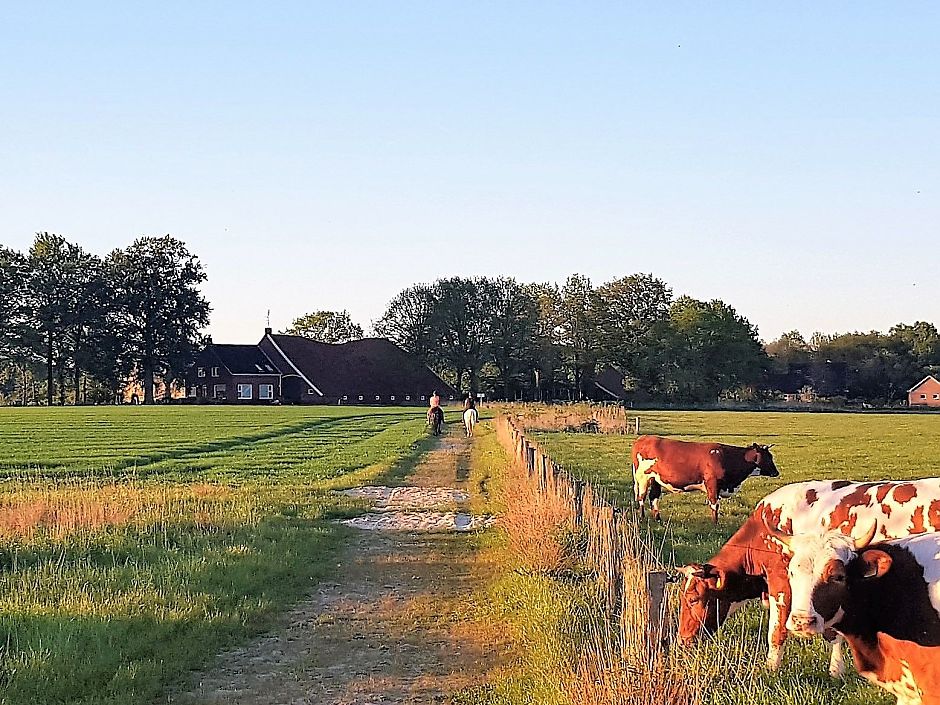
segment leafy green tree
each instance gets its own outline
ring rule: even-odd
[[[469,278],[454,277],[436,281],[432,290],[434,303],[431,321],[432,333],[436,342],[431,357],[440,368],[452,372],[458,392],[464,389],[463,380],[466,373],[468,381],[468,390],[475,393],[478,389],[480,372],[490,356],[492,344],[489,318],[495,296],[495,292],[491,281],[484,278]]]
[[[133,365],[143,384],[146,405],[153,403],[154,383],[158,376],[168,381],[180,377],[205,341],[200,331],[208,322],[210,307],[198,288],[207,277],[197,257],[189,252],[184,243],[166,234],[162,237],[141,237],[125,249],[112,252],[108,259],[110,269],[118,279],[116,286],[119,315],[116,322],[125,341],[128,359]]]
[[[659,330],[663,356],[668,363],[664,372],[665,391],[682,399],[694,401],[715,401],[721,393],[756,384],[760,378],[767,361],[755,328],[732,308],[720,300],[704,302],[683,295],[671,305],[669,326]]]
[[[296,318],[288,329],[282,332],[285,334],[299,336],[326,343],[343,343],[363,338],[363,332],[362,327],[352,321],[348,311],[344,310],[339,312],[327,311],[319,311]]]
[[[846,363],[848,392],[851,397],[882,403],[901,399],[908,388],[918,381],[923,372],[915,353],[903,336],[884,335],[876,331],[865,333],[855,332],[831,336],[827,341],[821,344],[817,352],[818,359],[840,361]]]
[[[25,285],[27,270],[25,258],[16,251],[0,246],[0,360],[10,361],[21,356],[26,312],[26,296]]]
[[[68,327],[75,317],[77,310],[82,304],[80,299],[85,265],[89,255],[77,245],[70,243],[61,236],[44,232],[37,234],[31,247],[27,259],[26,300],[30,316],[29,324],[35,333],[33,340],[45,362],[46,380],[46,402],[49,406],[53,403],[56,378],[59,383],[60,403],[64,403],[65,389],[64,380],[69,354],[66,338]]]
[[[583,399],[588,385],[595,373],[597,360],[600,352],[600,337],[598,323],[598,303],[592,283],[588,277],[578,274],[569,276],[560,291],[561,295],[559,313],[559,342],[563,351],[564,360],[572,381],[576,398]]]
[[[432,287],[424,284],[418,284],[404,290],[394,297],[388,305],[384,314],[373,326],[376,334],[387,338],[406,350],[413,353],[426,363],[431,362],[432,352],[435,348],[433,321],[435,300]]]
[[[535,388],[533,397],[538,400],[557,398],[559,387],[565,384],[565,380],[561,379],[561,371],[564,364],[562,342],[564,331],[562,324],[561,301],[561,291],[555,283],[529,284],[526,291],[536,304],[537,315],[534,339],[536,346],[536,358],[533,371],[533,381]]]
[[[777,340],[773,341],[765,346],[765,351],[776,363],[785,368],[790,363],[796,363],[809,362],[813,356],[813,350],[799,331],[794,330],[783,334]]]
[[[924,368],[940,365],[940,335],[933,323],[918,321],[911,325],[897,324],[889,330],[888,335],[900,341],[910,349],[916,360],[917,364]]]
[[[656,325],[668,320],[673,293],[666,283],[650,274],[639,273],[611,281],[598,288],[595,292],[599,346],[604,361],[612,363],[633,376],[638,387],[648,391],[655,386],[659,362],[650,354],[652,341],[650,335]]]
[[[536,335],[538,324],[538,303],[528,290],[513,279],[503,277],[489,281],[489,299],[490,305],[486,338],[490,341],[491,359],[498,376],[502,398],[515,399],[515,391],[526,387],[540,350]]]

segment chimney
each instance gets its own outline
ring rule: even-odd
[[[272,328],[270,327],[266,327],[264,330],[266,336],[272,334]]]

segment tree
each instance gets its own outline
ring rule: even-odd
[[[389,303],[383,316],[373,326],[376,334],[387,338],[406,350],[414,354],[427,364],[431,361],[431,354],[435,344],[433,331],[434,295],[430,286],[423,284],[417,284],[401,292]]]
[[[676,300],[670,308],[670,319],[668,327],[659,329],[661,347],[668,363],[664,372],[665,391],[687,400],[696,401],[714,401],[721,393],[757,383],[764,369],[766,358],[754,327],[731,307],[719,300],[703,302],[684,295]]]
[[[477,391],[480,372],[489,357],[492,343],[489,326],[489,315],[495,295],[491,280],[483,278],[469,278],[454,277],[436,281],[432,289],[433,301],[432,328],[435,344],[430,358],[440,367],[453,373],[457,391],[462,391],[464,374],[468,376],[468,390],[473,393]]]
[[[326,343],[343,343],[363,338],[363,329],[352,321],[348,312],[344,310],[339,312],[327,311],[319,311],[307,314],[294,320],[290,328],[284,331],[283,334],[299,336]]]
[[[498,373],[503,399],[514,399],[514,388],[525,387],[538,355],[538,342],[536,336],[538,321],[538,303],[528,290],[510,278],[498,278],[489,282],[490,302],[487,338],[490,342],[491,359]]]
[[[181,241],[167,235],[163,237],[140,237],[126,249],[113,251],[108,258],[110,269],[118,277],[117,290],[120,313],[116,322],[126,343],[128,359],[134,366],[144,386],[144,403],[153,404],[154,382],[157,375],[168,381],[182,375],[204,341],[200,331],[208,322],[210,307],[197,287],[206,279],[201,263],[196,256],[190,253]]]
[[[25,296],[26,262],[22,255],[10,249],[0,246],[0,360],[11,360],[20,356],[22,339],[26,313]]]
[[[639,273],[611,281],[598,288],[595,292],[599,345],[604,361],[612,363],[629,372],[635,379],[638,387],[648,390],[654,388],[658,372],[658,361],[651,356],[651,332],[657,324],[668,320],[673,293],[666,283],[650,274]]]
[[[561,290],[559,325],[560,343],[565,361],[570,373],[577,399],[583,399],[588,381],[593,377],[600,348],[599,341],[597,301],[592,283],[588,277],[578,274],[569,276]]]
[[[77,315],[77,311],[83,304],[81,300],[83,269],[90,255],[61,236],[44,232],[36,235],[27,258],[27,275],[26,300],[30,316],[29,323],[36,333],[33,339],[38,346],[36,352],[44,358],[46,371],[46,403],[50,406],[53,402],[56,376],[59,381],[60,403],[64,403],[65,386],[64,381],[65,369],[69,355],[65,338],[67,328]]]
[[[940,335],[934,325],[928,322],[918,321],[912,325],[898,324],[890,329],[888,335],[900,341],[910,349],[916,360],[918,365],[925,367],[940,365]]]
[[[799,331],[794,330],[783,334],[776,340],[766,345],[765,350],[770,357],[785,367],[790,363],[807,362],[811,360],[813,353],[812,349]]]

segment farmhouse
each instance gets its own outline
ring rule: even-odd
[[[847,394],[847,365],[843,362],[826,361],[822,362],[788,363],[786,372],[768,374],[766,388],[778,395],[785,402],[810,403],[823,399]]]
[[[411,354],[386,339],[368,338],[341,344],[324,343],[297,336],[275,334],[268,327],[257,345],[208,344],[200,354],[186,376],[187,399],[197,403],[243,403],[424,405],[435,389],[445,399],[456,399],[457,392]]]
[[[940,407],[940,382],[933,375],[929,375],[908,390],[908,402],[909,406],[917,406]]]

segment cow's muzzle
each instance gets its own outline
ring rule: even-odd
[[[792,612],[787,620],[786,626],[788,630],[798,636],[805,637],[811,637],[822,633],[825,629],[825,625],[821,616],[817,614],[811,614],[807,612]]]

